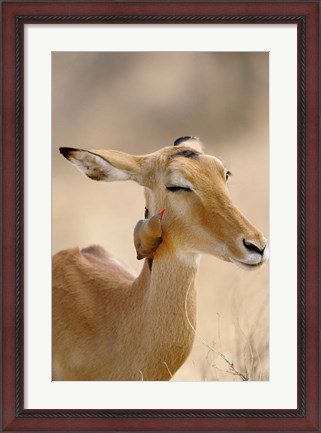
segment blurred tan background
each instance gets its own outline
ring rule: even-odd
[[[142,265],[136,258],[132,235],[135,223],[144,216],[143,188],[131,182],[104,183],[94,182],[84,176],[59,154],[58,147],[63,146],[85,148],[110,148],[136,154],[148,153],[173,143],[176,138],[185,135],[194,135],[200,137],[207,153],[217,156],[233,174],[229,184],[233,201],[268,238],[269,222],[268,70],[268,53],[262,53],[78,53],[58,52],[52,54],[52,253],[77,245],[81,248],[98,242],[138,273]],[[236,370],[247,374],[250,380],[269,380],[269,284],[268,265],[250,273],[212,257],[203,256],[198,277],[199,298],[197,335],[192,353],[172,380],[241,380],[240,376],[232,373],[224,357],[234,364]]]

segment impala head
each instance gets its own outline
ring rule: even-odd
[[[245,269],[254,269],[263,263],[268,257],[267,241],[262,234],[232,203],[227,185],[229,173],[218,158],[203,154],[200,142],[195,137],[183,137],[175,141],[174,146],[166,147],[156,152],[141,156],[135,156],[116,151],[102,150],[89,151],[69,148],[60,148],[61,153],[82,172],[92,179],[100,181],[133,180],[145,187],[146,205],[150,215],[157,213],[159,209],[167,208],[162,222],[164,244],[182,253],[207,253],[233,263]]]

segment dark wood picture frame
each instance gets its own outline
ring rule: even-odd
[[[55,2],[2,1],[2,8],[2,151],[1,168],[2,194],[1,198],[2,216],[2,387],[2,431],[281,431],[320,431],[319,298],[319,197],[320,193],[319,172],[319,135],[320,21],[320,4],[319,0],[258,2],[247,1],[167,2],[158,3],[149,1],[136,3],[123,2]],[[24,25],[30,23],[73,23],[120,23],[124,24],[165,23],[197,23],[296,24],[298,28],[298,202],[297,219],[298,241],[298,390],[296,410],[78,410],[24,410],[24,313],[24,132]]]

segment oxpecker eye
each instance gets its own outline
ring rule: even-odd
[[[229,171],[226,171],[225,176],[226,181],[228,181],[229,177],[233,174]]]

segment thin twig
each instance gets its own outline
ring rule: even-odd
[[[248,336],[243,330],[240,324],[239,317],[239,308],[236,306],[239,305],[239,304],[235,298],[235,296],[236,292],[234,290],[234,308],[236,312],[235,316],[234,314],[235,320],[235,325],[238,329],[240,333],[245,341],[245,345],[247,345],[250,355],[251,362],[250,369],[250,377],[253,378],[254,370],[254,356],[251,343],[250,344],[250,340]],[[244,365],[246,365],[245,357],[245,353],[243,350],[244,361]]]
[[[218,325],[218,340],[220,348],[222,346],[221,342],[220,327],[220,315],[217,311]]]
[[[169,375],[170,373],[171,378],[173,378],[173,376],[169,368],[168,364],[164,361],[163,362],[163,363],[168,371]]]

